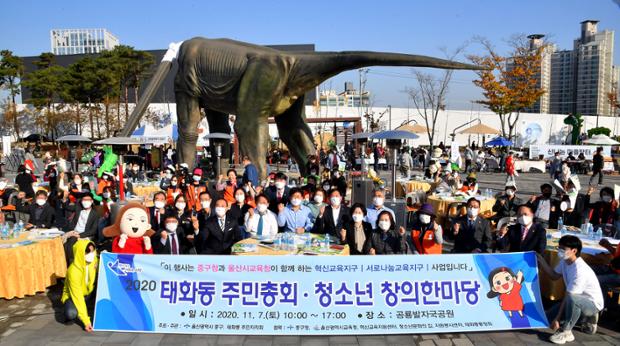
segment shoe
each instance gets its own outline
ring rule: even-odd
[[[558,344],[564,344],[567,342],[571,342],[575,340],[575,338],[571,331],[566,331],[558,330],[556,333],[551,336],[549,340],[553,343]]]
[[[596,333],[597,329],[597,324],[587,322],[583,324],[582,328],[582,332],[586,334],[590,334],[591,335]]]

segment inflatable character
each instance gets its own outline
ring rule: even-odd
[[[154,234],[149,221],[149,216],[148,209],[141,204],[133,202],[122,207],[118,213],[114,224],[103,229],[103,233],[105,237],[114,237],[112,248],[112,253],[133,254],[153,254],[150,236]]]
[[[114,168],[116,165],[118,159],[118,155],[117,155],[112,151],[112,147],[107,145],[103,147],[104,153],[104,160],[101,166],[98,170],[97,175],[100,179],[101,178],[104,172],[111,172]]]

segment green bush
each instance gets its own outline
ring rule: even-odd
[[[590,138],[595,135],[602,134],[609,136],[611,132],[612,131],[608,128],[604,127],[594,127],[596,128],[592,128],[587,131],[588,137]]]

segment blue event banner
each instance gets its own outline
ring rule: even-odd
[[[539,280],[535,252],[526,253],[405,256],[195,256],[101,254],[94,324],[94,330],[111,331],[203,334],[286,335],[318,335],[428,333],[544,328],[548,325],[540,299]]]

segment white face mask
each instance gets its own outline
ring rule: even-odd
[[[479,212],[479,208],[467,208],[467,216],[476,218]]]
[[[532,216],[526,215],[521,215],[523,216],[519,216],[518,219],[519,224],[523,225],[524,226],[529,226],[532,222]]]
[[[166,224],[166,230],[173,232],[175,232],[178,226],[178,223],[174,222],[171,222]]]
[[[7,183],[5,182],[0,182],[0,190],[4,190],[7,185]]]
[[[560,203],[560,210],[562,211],[566,211],[568,209],[569,205],[567,201],[564,201]]]
[[[602,195],[602,201],[606,203],[608,203],[612,201],[612,197],[608,195],[604,195],[603,197]]]
[[[171,179],[172,178],[172,174],[168,173],[167,172],[165,176],[167,179]]]
[[[226,213],[226,208],[222,207],[216,207],[215,210],[216,215],[219,217],[223,217]]]
[[[250,187],[246,185],[246,186],[243,187],[243,189],[247,194],[250,190]]]
[[[92,263],[95,259],[96,255],[95,251],[91,251],[90,253],[86,254],[85,254],[84,258],[87,263]]]
[[[302,202],[302,200],[297,198],[295,198],[291,200],[291,204],[294,206],[300,206]]]
[[[275,184],[276,188],[279,189],[283,189],[285,187],[285,183],[282,181],[276,181]]]
[[[379,207],[383,205],[384,201],[384,198],[382,197],[374,197],[373,200],[374,205]]]
[[[201,176],[198,175],[194,175],[193,178],[194,181],[196,182],[200,181],[201,177]]]
[[[236,194],[235,198],[237,202],[242,203],[245,201],[245,196],[241,194],[237,195]]]
[[[506,195],[509,196],[509,197],[514,195],[514,191],[511,189],[509,189],[505,191]]]
[[[156,201],[155,200],[154,205],[156,209],[161,209],[165,207],[165,202],[163,201]]]
[[[268,205],[266,204],[259,204],[258,203],[257,208],[260,213],[265,213],[267,211],[268,207]]]
[[[363,221],[364,217],[364,215],[362,214],[356,214],[358,213],[352,215],[352,217],[353,221],[358,223]]]
[[[420,222],[425,225],[430,223],[431,221],[431,216],[426,214],[420,214],[419,217]]]
[[[314,200],[317,204],[321,204],[323,201],[323,196],[321,195],[316,195],[314,196]]]
[[[37,199],[36,202],[37,205],[42,206],[46,203],[46,200],[44,199]]]
[[[75,185],[76,185],[80,186],[82,182],[81,180],[77,179],[74,180]]]
[[[171,181],[170,185],[173,187],[175,187],[177,185],[177,181]]]
[[[110,198],[110,193],[108,192],[104,192],[102,195],[103,198],[106,199]]]
[[[31,170],[27,169],[26,168],[25,173],[29,174],[30,172],[31,174]]]
[[[565,249],[559,249],[558,248],[557,253],[558,258],[562,260],[566,258],[566,254]]]
[[[82,201],[81,203],[84,209],[89,209],[92,205],[92,201]]]
[[[209,209],[210,207],[210,201],[201,201],[201,207],[204,209]]]
[[[381,230],[386,231],[388,231],[390,227],[390,221],[385,221],[383,220],[378,222],[378,226]]]
[[[175,204],[175,205],[178,210],[184,210],[186,206],[186,203],[179,202]]]
[[[341,201],[341,197],[331,197],[330,200],[331,204],[336,207],[340,205]]]

